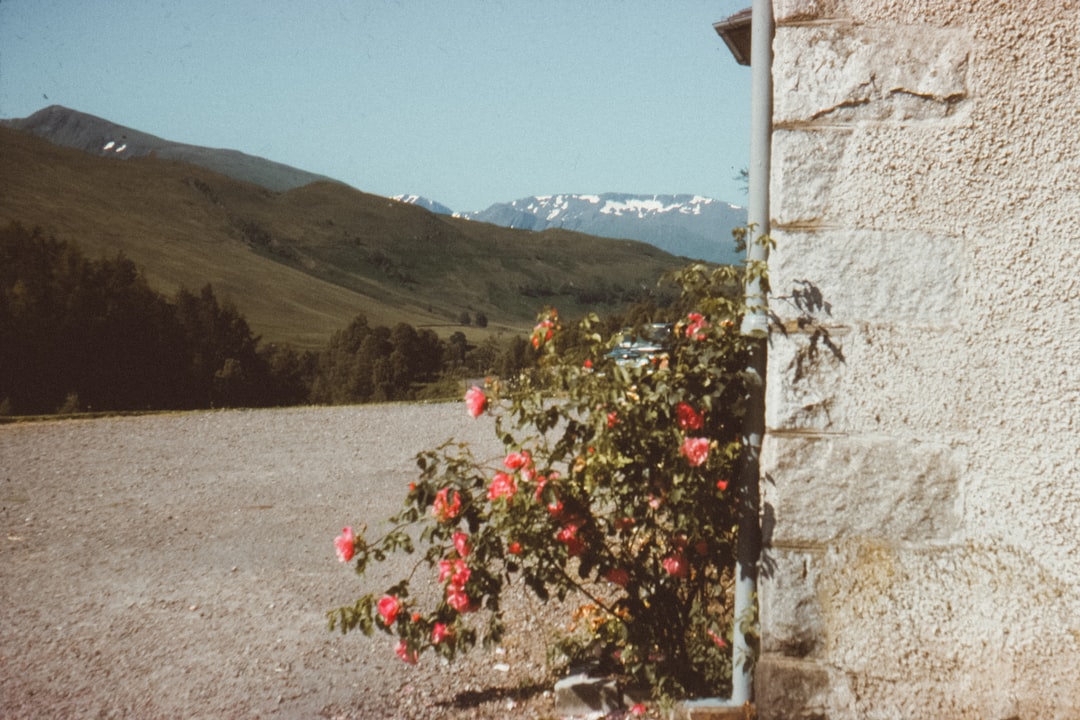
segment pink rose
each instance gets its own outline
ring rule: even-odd
[[[705,320],[703,315],[699,313],[689,313],[687,317],[686,333],[686,337],[700,341],[705,339],[705,335],[702,331],[709,327],[709,323]]]
[[[355,537],[351,527],[344,527],[341,535],[335,538],[334,542],[336,550],[337,556],[340,562],[348,562],[354,557],[355,549]]]
[[[440,569],[438,580],[439,583],[444,583],[453,573],[453,560],[440,560],[438,564]]]
[[[645,705],[641,703],[637,703],[629,709],[629,714],[633,717],[640,717],[646,715],[647,709]]]
[[[463,558],[467,557],[471,549],[468,540],[468,536],[466,533],[458,531],[453,534],[452,539],[455,549],[460,557]]]
[[[522,468],[530,466],[532,462],[530,453],[526,450],[521,452],[515,452],[508,454],[504,460],[504,465],[511,470],[518,470]]]
[[[726,491],[729,483],[727,479],[722,479],[717,481],[716,486],[720,491]]]
[[[454,631],[452,627],[450,627],[443,623],[435,622],[432,632],[432,644],[437,645],[454,637]]]
[[[405,641],[401,639],[396,647],[395,652],[403,661],[409,664],[416,664],[418,661],[418,653],[415,651],[410,651]]]
[[[697,430],[703,428],[703,413],[696,412],[693,407],[684,402],[680,402],[676,407],[677,423],[680,428],[684,430]]]
[[[707,438],[689,437],[683,441],[680,451],[687,459],[691,466],[700,466],[706,462],[709,454],[709,441]]]
[[[567,547],[569,557],[574,557],[580,555],[584,551],[585,543],[577,534],[579,527],[574,524],[569,524],[560,530],[556,535],[556,539],[564,543]]]
[[[720,636],[711,629],[708,629],[707,633],[717,647],[722,648],[722,649],[727,647],[727,643],[725,639]]]
[[[469,414],[475,419],[486,410],[488,400],[482,389],[474,384],[467,392],[465,396],[465,400]]]
[[[537,502],[541,501],[544,489],[549,481],[557,480],[559,476],[557,471],[553,471],[547,476],[541,475],[536,477],[536,484],[537,484],[534,497]]]
[[[558,318],[557,311],[551,310],[544,319],[535,326],[532,333],[531,343],[535,349],[539,349],[541,345],[551,340],[556,326],[556,322]]]
[[[471,601],[463,589],[454,585],[450,585],[447,589],[446,596],[446,600],[448,605],[460,613],[465,613],[471,611]]]
[[[684,556],[680,553],[675,553],[663,559],[662,564],[665,571],[673,577],[681,579],[686,577],[688,571],[688,567]]]
[[[460,511],[461,502],[459,493],[451,488],[442,488],[436,495],[432,508],[432,515],[437,518],[440,522],[445,522],[456,517]],[[452,500],[450,495],[453,491]]]
[[[387,595],[380,599],[377,605],[378,612],[386,626],[391,626],[395,621],[401,606],[399,600],[395,596]]]
[[[463,561],[456,561],[453,575],[451,577],[451,584],[458,587],[463,588],[468,581],[471,575],[471,571]]]
[[[449,578],[451,586],[463,587],[468,581],[471,575],[471,571],[463,560],[459,559],[453,560],[441,560],[439,563],[440,572],[438,582],[446,582]]]
[[[495,474],[487,494],[488,500],[495,500],[501,498],[505,498],[508,500],[516,494],[517,490],[516,482],[513,477],[500,471]]]

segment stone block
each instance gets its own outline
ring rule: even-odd
[[[1080,633],[1076,623],[1080,594],[1058,578],[1059,569],[1028,549],[1000,542],[940,544],[893,543],[859,539],[838,542],[819,557],[817,589],[825,631],[825,646],[819,658],[831,673],[829,712],[846,707],[853,717],[971,718],[1046,717],[1075,717],[1080,698],[1074,675],[1080,655]],[[1010,680],[1034,677],[1038,681],[1010,686]],[[1041,692],[1047,704],[1027,706]]]
[[[965,260],[963,244],[958,238],[915,231],[829,230],[818,232],[787,232],[780,230],[772,232],[777,248],[770,255],[771,310],[782,320],[796,320],[804,315],[794,298],[812,288],[825,305],[813,314],[833,324],[851,325],[861,323],[899,323],[939,327],[958,324],[963,300],[961,280],[964,272]]]
[[[767,433],[762,451],[763,507],[774,519],[771,541],[774,545],[822,546],[846,538],[877,538],[887,542],[927,542],[948,540],[960,526],[961,468],[957,450],[943,444],[876,436],[820,435],[781,435]]]
[[[834,204],[833,199],[848,167],[845,159],[852,128],[809,128],[797,130],[775,129],[772,135],[772,153],[770,183],[770,211],[772,223],[777,227],[795,227],[813,229],[821,228],[827,220],[836,222],[829,212]]]
[[[832,432],[891,433],[899,436],[952,435],[968,431],[976,421],[970,386],[969,337],[952,329],[879,325],[840,326],[822,325],[782,333],[775,332],[770,335],[766,392],[766,423],[770,431],[803,430]]]
[[[781,126],[804,123],[913,122],[960,116],[967,109],[969,92],[967,79],[971,40],[966,30],[919,25],[901,26],[870,26],[846,24],[777,26],[774,44],[774,67],[784,71],[774,73],[774,125]]]
[[[833,431],[846,429],[849,419],[843,406],[856,386],[853,376],[858,368],[849,365],[846,337],[837,335],[837,328],[826,327],[819,331],[827,334],[823,337],[790,330],[786,335],[775,331],[770,335],[765,405],[766,409],[766,425],[769,430],[800,430]]]
[[[770,210],[773,230],[801,231],[837,228],[856,228],[881,231],[903,230],[950,237],[966,236],[969,242],[980,242],[981,232],[970,236],[961,229],[971,225],[973,211],[985,205],[984,210],[1002,219],[1002,197],[987,197],[971,185],[971,165],[967,158],[983,130],[980,124],[943,122],[906,124],[885,123],[827,124],[807,124],[773,130]],[[1013,192],[1012,182],[1005,193]]]
[[[867,25],[910,25],[943,27],[969,25],[974,14],[968,5],[958,2],[929,2],[918,0],[773,0],[774,19],[778,25],[832,22],[856,23]],[[997,6],[994,15],[1002,15],[1002,6]]]
[[[829,675],[825,669],[812,662],[798,661],[766,654],[758,660],[755,673],[755,702],[759,720],[825,720],[829,717],[827,710],[829,687]]]
[[[773,0],[773,9],[774,21],[778,24],[797,22],[817,21],[836,16],[846,10],[846,4],[844,0]]]
[[[826,633],[817,598],[817,583],[821,551],[814,551],[768,546],[763,551],[763,569],[760,576],[758,593],[760,614],[762,649],[764,653],[801,658],[812,656],[822,649]],[[771,529],[766,521],[765,532],[769,533]]]

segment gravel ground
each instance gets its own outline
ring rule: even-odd
[[[194,718],[555,718],[551,676],[543,654],[551,631],[566,615],[521,593],[510,605],[511,628],[501,648],[476,651],[450,666],[429,653],[414,668],[395,657],[392,637],[328,632],[324,612],[386,585],[379,578],[361,579],[336,560],[332,541],[344,525],[376,527],[401,506],[408,483],[416,477],[414,455],[451,437],[472,442],[480,457],[500,455],[489,418],[469,419],[461,403],[193,413],[0,425],[0,718]],[[398,577],[416,560],[408,557],[391,572]]]

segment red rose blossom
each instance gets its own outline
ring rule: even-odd
[[[715,632],[713,630],[709,629],[707,633],[717,647],[722,648],[726,648],[727,644],[726,640]]]
[[[532,465],[531,454],[527,451],[509,453],[504,460],[504,465],[511,470],[518,470]]]
[[[700,466],[706,462],[709,454],[709,441],[707,438],[693,437],[688,437],[684,441],[680,449],[681,454],[686,457],[691,466]]]
[[[395,621],[401,607],[400,602],[397,597],[390,595],[386,595],[380,599],[377,605],[378,612],[386,626],[391,626]]]
[[[511,499],[517,493],[517,487],[514,478],[506,473],[500,471],[496,473],[489,488],[487,495],[489,500],[495,500],[501,498]]]
[[[453,638],[455,633],[453,628],[443,623],[436,622],[433,627],[432,634],[432,644],[436,645]]]
[[[445,522],[456,517],[460,511],[461,503],[460,495],[457,491],[450,488],[442,488],[436,495],[432,508],[432,515],[441,522]],[[452,497],[449,493],[453,493]]]
[[[418,655],[416,651],[409,651],[409,650],[405,641],[401,639],[395,649],[395,653],[405,662],[409,664],[416,664],[418,661]]]
[[[467,392],[465,396],[465,400],[469,414],[474,418],[476,418],[483,413],[487,406],[487,398],[482,389],[474,384]]]
[[[705,319],[703,315],[699,313],[689,313],[687,317],[687,323],[685,331],[686,337],[699,341],[704,340],[706,336],[702,331],[710,325]]]
[[[703,426],[703,413],[696,412],[693,407],[684,402],[680,402],[676,407],[677,423],[682,430],[700,430]]]
[[[547,313],[545,318],[534,327],[531,338],[531,343],[535,349],[539,349],[541,345],[552,339],[558,317],[557,311],[553,309]]]
[[[458,531],[453,534],[452,539],[455,549],[460,557],[463,558],[467,557],[471,549],[468,540],[468,536],[466,533]]]
[[[447,587],[446,600],[448,605],[460,613],[465,613],[471,611],[471,601],[463,589],[454,585],[451,585]]]
[[[569,524],[560,530],[556,535],[556,539],[564,543],[567,547],[568,553],[570,557],[575,557],[579,555],[584,551],[585,543],[577,534],[579,527],[574,524]]]
[[[680,553],[676,553],[664,558],[662,562],[662,566],[667,573],[673,577],[681,579],[686,577],[688,571],[688,567],[684,556]]]
[[[439,565],[440,571],[438,580],[440,583],[445,582],[449,579],[452,586],[463,587],[468,582],[471,572],[466,563],[460,559],[444,560],[439,561]]]
[[[340,562],[348,562],[354,557],[355,549],[355,537],[351,527],[344,527],[341,535],[335,538],[334,542],[336,550],[337,556]]]

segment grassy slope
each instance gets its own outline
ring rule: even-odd
[[[462,328],[475,341],[488,334],[525,330],[545,301],[570,315],[587,310],[567,295],[540,299],[522,294],[521,287],[593,287],[599,283],[629,287],[653,284],[662,272],[683,262],[650,246],[635,242],[603,239],[560,230],[536,234],[434,215],[419,208],[370,195],[337,183],[320,182],[278,194],[195,166],[152,158],[118,161],[56,146],[18,131],[0,126],[0,221],[42,227],[60,239],[77,242],[91,257],[122,252],[135,261],[156,289],[169,294],[182,285],[194,290],[211,281],[220,297],[231,298],[266,341],[288,341],[302,347],[317,347],[361,311],[375,324],[391,325],[403,321],[446,334]],[[486,313],[490,322],[488,330],[458,327],[455,320],[463,310]]]

